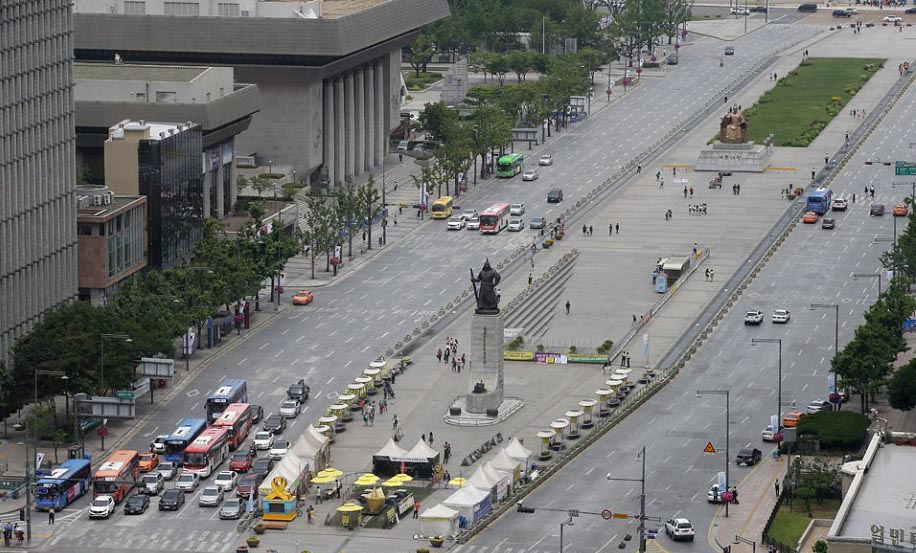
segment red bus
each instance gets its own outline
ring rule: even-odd
[[[229,447],[229,432],[226,428],[210,427],[204,431],[185,449],[183,465],[185,470],[197,473],[202,478],[206,478],[228,457]]]
[[[230,451],[236,449],[246,438],[252,425],[252,411],[249,403],[235,403],[228,406],[218,418],[214,421],[213,426],[219,428],[224,428],[228,430],[229,442]]]
[[[510,207],[510,203],[496,203],[483,211],[480,217],[480,225],[479,229],[482,234],[494,234],[498,233],[508,225],[508,218]]]
[[[127,496],[135,485],[138,474],[139,458],[139,452],[132,450],[120,450],[112,453],[97,469],[93,475],[93,497],[101,495],[111,495],[117,504]]]

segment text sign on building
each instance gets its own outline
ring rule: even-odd
[[[895,163],[895,176],[916,176],[916,163],[913,162],[897,161]]]

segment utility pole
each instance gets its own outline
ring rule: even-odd
[[[696,394],[698,398],[703,395],[724,395],[726,400],[725,440],[725,474],[726,492],[730,485],[729,473],[730,463],[729,435],[730,425],[730,403],[729,399],[730,393],[729,389],[715,389],[711,390],[697,390]],[[729,517],[729,501],[725,501],[725,517]],[[719,493],[721,497],[723,492],[720,488]]]
[[[639,479],[625,478],[618,478],[612,477],[610,472],[606,475],[606,479],[612,481],[640,482],[641,486],[640,497],[640,506],[638,531],[639,535],[639,542],[638,553],[646,553],[645,522],[647,518],[645,509],[646,505],[646,499],[645,484],[646,474],[645,470],[646,466],[646,448],[644,444],[639,455],[641,462],[641,476]]]

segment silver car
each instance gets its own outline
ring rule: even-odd
[[[301,410],[301,403],[297,400],[284,400],[280,405],[279,412],[281,416],[288,418],[295,418],[300,414]]]
[[[532,169],[530,169],[523,172],[522,177],[522,181],[533,181],[538,179],[539,175],[537,171]]]
[[[241,500],[233,497],[234,498],[229,498],[224,501],[219,510],[219,518],[224,520],[231,519],[239,519],[244,510]]]
[[[200,507],[217,507],[223,501],[224,493],[222,489],[216,486],[208,486],[201,491],[198,502]]]

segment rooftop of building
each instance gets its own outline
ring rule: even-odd
[[[115,196],[106,186],[86,185],[79,185],[76,192],[77,200],[77,221],[85,223],[96,222],[102,222],[124,210],[125,208],[146,203],[146,197],[141,195],[133,195]]]
[[[115,63],[73,63],[73,75],[75,80],[125,80],[148,81],[177,82],[189,82],[201,75],[210,68],[203,66],[177,66]]]
[[[379,5],[391,1],[389,0],[324,0],[321,9],[321,16],[324,18],[335,18],[347,16]]]
[[[136,120],[124,120],[109,128],[109,137],[114,140],[123,139],[126,133],[140,133],[142,139],[151,140],[158,140],[167,136],[181,132],[195,125],[193,122],[182,123],[164,122],[137,121]]]

